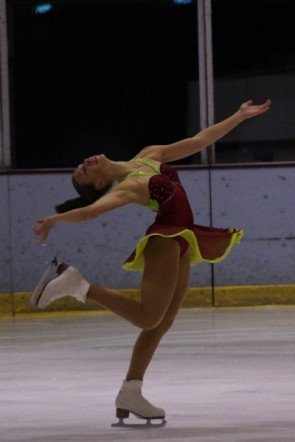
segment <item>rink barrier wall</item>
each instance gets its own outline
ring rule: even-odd
[[[31,229],[37,220],[53,213],[54,205],[76,195],[70,180],[72,169],[41,170],[0,170],[0,241],[1,245],[0,260],[0,287],[1,309],[10,311],[11,299],[15,304],[13,311],[17,311],[19,304],[17,295],[5,297],[4,293],[11,294],[28,293],[32,291],[44,270],[45,264],[53,258],[58,250],[60,259],[78,267],[87,280],[108,287],[126,289],[140,286],[141,274],[137,272],[126,272],[121,266],[154,219],[154,213],[141,206],[132,204],[107,213],[90,222],[57,225],[52,231],[45,247],[39,246]],[[196,223],[204,226],[227,227],[241,227],[244,231],[244,237],[223,262],[217,264],[201,263],[191,268],[190,287],[215,287],[213,304],[225,303],[235,304],[237,297],[229,291],[220,298],[219,287],[237,287],[240,294],[245,286],[285,286],[295,284],[294,264],[295,260],[295,162],[286,163],[232,164],[217,164],[210,166],[181,166],[177,168],[190,200]],[[274,292],[269,302],[282,302]],[[250,295],[245,293],[245,303]],[[252,298],[255,303],[255,293]]]
[[[295,285],[281,285],[273,286],[269,285],[267,286],[255,286],[215,287],[213,297],[213,292],[211,287],[189,288],[184,302],[182,307],[186,308],[209,307],[234,307],[274,305],[295,305]],[[11,317],[53,315],[60,315],[69,313],[74,314],[102,312],[106,310],[93,301],[89,300],[84,304],[70,297],[66,297],[59,300],[44,310],[40,310],[30,305],[29,300],[31,293],[23,292],[11,294],[0,294],[0,318]],[[139,301],[139,289],[120,290],[121,292],[128,295]]]

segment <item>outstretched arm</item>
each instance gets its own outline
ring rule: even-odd
[[[246,119],[263,114],[270,108],[271,100],[267,100],[263,105],[253,105],[253,101],[251,100],[243,104],[242,104],[238,111],[228,118],[199,132],[196,136],[182,140],[172,144],[164,146],[151,146],[144,149],[137,156],[153,159],[162,162],[166,162],[175,161],[187,157],[200,151],[224,136],[239,124]]]
[[[125,205],[136,200],[136,196],[132,190],[121,188],[118,185],[115,190],[111,191],[107,194],[92,204],[88,206],[72,210],[61,214],[53,215],[37,221],[38,225],[34,226],[33,230],[39,237],[38,243],[42,243],[46,240],[51,229],[55,224],[65,222],[73,223],[76,222],[81,222],[91,220],[106,212]]]

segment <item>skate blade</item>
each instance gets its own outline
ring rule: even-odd
[[[127,423],[123,420],[126,418],[119,418],[118,422],[111,425],[111,427],[132,428],[158,428],[163,427],[166,425],[167,421],[163,418],[161,417],[157,418],[145,418],[136,414],[132,412],[129,413],[131,413],[139,419],[147,420],[145,421],[147,422],[140,424]],[[161,418],[161,423],[155,423],[151,421],[153,420],[160,420]]]
[[[44,290],[48,283],[47,279],[53,267],[58,267],[59,264],[57,260],[57,254],[53,259],[47,266],[36,286],[31,296],[29,301],[32,306],[37,306],[40,298]]]

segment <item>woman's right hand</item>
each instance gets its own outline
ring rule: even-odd
[[[52,228],[54,224],[52,219],[49,217],[42,219],[37,221],[37,223],[40,225],[35,225],[32,229],[37,236],[38,234],[39,238],[38,243],[40,244],[44,244],[44,240],[45,242],[47,238],[51,228]]]

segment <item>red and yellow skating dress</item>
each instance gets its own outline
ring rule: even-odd
[[[149,207],[157,213],[155,221],[148,229],[145,236],[137,243],[136,248],[123,265],[123,269],[141,271],[144,267],[144,256],[143,251],[150,237],[155,236],[161,236],[169,238],[175,238],[180,245],[181,256],[182,256],[190,245],[191,257],[191,266],[203,261],[213,263],[221,262],[230,252],[234,244],[240,243],[243,233],[242,229],[230,228],[221,228],[207,227],[194,224],[193,214],[185,191],[181,184],[177,171],[172,167],[167,164],[163,163],[159,166],[152,161],[140,158],[131,161],[145,164],[153,169],[153,173],[134,171],[127,175],[124,179],[131,176],[150,176],[148,185],[151,199]]]

